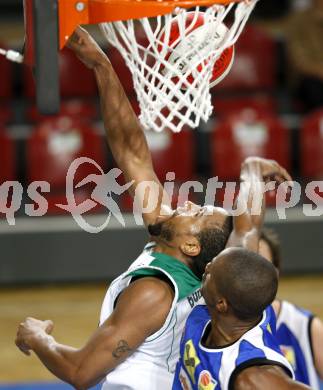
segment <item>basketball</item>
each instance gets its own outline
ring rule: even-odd
[[[201,71],[202,67],[207,65],[207,54],[220,46],[228,30],[224,23],[218,24],[216,33],[210,31],[210,23],[205,21],[205,13],[200,11],[196,17],[196,12],[188,12],[186,17],[185,26],[187,30],[185,39],[180,39],[180,32],[178,19],[174,19],[171,25],[169,39],[165,43],[165,30],[161,33],[159,39],[161,43],[158,50],[162,51],[162,42],[168,45],[172,50],[166,55],[165,59],[177,70],[184,75],[194,63],[200,63],[196,66],[196,71]],[[214,65],[210,83],[211,88],[222,81],[229,73],[234,60],[234,46],[231,46],[224,50],[216,61]],[[187,76],[187,81],[192,84],[194,81],[194,71]],[[161,72],[164,75],[173,70],[163,66]],[[172,80],[175,84],[180,79],[176,76]],[[181,88],[185,89],[185,82]],[[201,59],[202,63],[198,61]]]

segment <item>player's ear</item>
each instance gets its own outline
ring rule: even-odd
[[[228,303],[226,299],[224,298],[218,298],[216,302],[216,307],[218,311],[219,312],[223,314],[227,313],[228,311]]]
[[[201,247],[199,242],[197,238],[193,236],[191,236],[185,239],[185,240],[180,246],[181,251],[187,256],[192,257],[198,256],[199,255],[201,251]]]

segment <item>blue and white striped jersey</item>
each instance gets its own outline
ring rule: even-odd
[[[293,371],[291,366],[281,352],[277,341],[273,333],[275,329],[275,315],[272,308],[268,307],[263,313],[263,317],[259,324],[247,332],[238,340],[232,344],[222,348],[210,349],[203,346],[201,340],[203,340],[210,330],[211,319],[206,305],[198,305],[192,312],[188,318],[181,342],[180,351],[180,359],[176,368],[175,378],[173,384],[173,390],[178,390],[182,389],[187,390],[224,390],[233,389],[235,379],[242,370],[248,367],[258,365],[278,365],[285,369],[288,374],[293,378]]]
[[[312,350],[310,329],[313,318],[313,314],[290,303],[282,300],[279,314],[277,318],[277,330],[276,337],[283,353],[294,369],[296,380],[308,385],[315,390],[319,390],[320,388],[318,376],[315,369]]]

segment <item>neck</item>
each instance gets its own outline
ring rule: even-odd
[[[158,253],[162,253],[173,257],[175,258],[186,265],[191,268],[189,259],[177,248],[168,242],[161,239],[157,239],[159,240],[156,240],[156,246],[154,250],[154,251]]]
[[[217,348],[224,347],[227,345],[232,344],[238,340],[247,332],[254,327],[260,322],[261,318],[251,321],[242,321],[237,318],[230,315],[226,317],[212,317],[211,322],[211,330],[207,338],[206,342],[206,346],[212,348]]]

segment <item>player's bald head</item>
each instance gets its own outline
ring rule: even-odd
[[[258,318],[266,307],[271,304],[276,295],[278,286],[278,279],[277,274],[273,265],[257,253],[240,248],[231,248],[224,251],[216,257],[208,267],[206,273],[210,275],[205,275],[202,292],[211,310],[216,307],[217,300],[224,299],[234,315],[241,320],[252,320]]]

